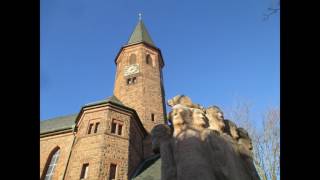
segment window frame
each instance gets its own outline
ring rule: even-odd
[[[155,114],[153,113],[151,113],[151,121],[153,121],[154,123],[155,119]]]
[[[111,126],[111,134],[119,136],[123,136],[124,122],[116,119],[112,119]],[[114,132],[113,131],[113,125],[115,125]],[[120,131],[119,129],[120,126]]]
[[[94,134],[98,132],[98,128],[100,124],[100,122],[97,122],[95,123]]]
[[[137,77],[135,76],[131,77],[130,77],[126,79],[126,85],[132,85],[137,83]]]
[[[87,126],[86,135],[93,135],[99,132],[99,130],[101,127],[101,118],[93,118],[95,119],[90,119],[87,123],[88,125]]]
[[[122,134],[123,128],[123,124],[117,124],[118,128],[117,133],[117,135],[121,136]],[[120,129],[119,130],[119,128],[120,128]]]
[[[129,65],[136,64],[136,58],[137,60],[136,54],[132,53],[129,57]]]
[[[128,78],[127,81],[127,85],[133,84],[132,83],[131,78]]]
[[[88,178],[89,167],[89,163],[86,163],[82,164],[82,166],[80,176],[80,180],[82,180]]]
[[[117,123],[113,121],[112,120],[111,127],[111,132],[112,134],[116,134],[117,130]]]
[[[152,58],[150,54],[147,54],[146,57],[146,64],[151,65],[152,65]]]
[[[135,84],[137,80],[137,78],[136,77],[132,77],[132,83],[130,84]]]
[[[87,134],[93,134],[92,131],[93,127],[95,123],[91,122],[90,121],[88,128]]]
[[[116,180],[117,178],[118,165],[115,163],[110,163],[109,170],[109,178],[107,179],[112,180]],[[114,173],[111,173],[112,169],[112,168],[112,166],[115,166],[114,170],[115,168]],[[114,174],[114,177],[111,176],[111,174]]]
[[[42,176],[41,180],[51,180],[55,172],[56,166],[57,166],[60,155],[60,147],[57,147],[53,149],[49,155],[46,163],[45,166]],[[50,173],[49,171],[50,165],[51,166]],[[47,177],[48,175],[48,179]]]

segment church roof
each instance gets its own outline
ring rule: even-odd
[[[132,180],[161,180],[161,161],[160,154],[157,154],[149,158],[142,162],[140,166],[138,167],[136,172],[135,173],[132,178]]]
[[[111,96],[107,98],[106,99],[90,103],[84,105],[84,107],[96,105],[109,102],[114,103],[121,106],[125,106],[121,101],[114,96]]]
[[[143,42],[144,42],[150,45],[155,46],[145,26],[142,20],[139,20],[139,21],[130,37],[129,41],[128,41],[127,45]]]
[[[46,120],[40,122],[40,134],[46,133],[53,132],[60,130],[63,130],[72,129],[75,123],[76,118],[78,114],[72,114],[74,115],[70,115],[62,116]]]
[[[75,124],[76,119],[78,115],[79,114],[74,114],[70,115],[62,116],[46,120],[40,121],[40,134],[50,133],[53,132],[65,130],[72,129]],[[99,104],[111,102],[111,103],[125,107],[126,107],[123,103],[114,96],[111,96],[103,100],[86,104],[82,107],[85,107],[97,105]]]

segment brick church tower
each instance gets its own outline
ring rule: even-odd
[[[123,45],[115,58],[116,70],[114,89],[113,95],[105,99],[96,102],[85,104],[77,114],[57,117],[40,122],[40,180],[77,180],[82,179],[99,180],[127,180],[136,175],[149,160],[159,156],[151,151],[151,139],[150,132],[155,125],[165,123],[165,110],[164,93],[162,71],[164,64],[160,49],[157,48],[151,39],[141,19],[140,19],[133,32],[127,44]]]
[[[144,126],[149,133],[156,124],[165,123],[165,109],[163,81],[162,74],[162,70],[164,63],[160,49],[155,46],[145,27],[143,21],[139,20],[127,44],[121,48],[115,60],[117,66],[114,90],[114,95],[124,104],[136,110]]]
[[[115,79],[114,94],[119,100],[127,106],[135,109],[138,114],[143,125],[148,133],[149,133],[155,125],[165,123],[165,97],[163,85],[162,68],[164,67],[164,63],[160,49],[156,47],[149,34],[142,20],[140,19],[133,32],[127,44],[122,47],[115,59],[117,67]],[[146,157],[152,154],[151,147],[151,138],[149,135],[144,142],[145,148],[144,152]]]

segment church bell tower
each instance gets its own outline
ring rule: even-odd
[[[164,63],[160,49],[156,47],[149,34],[140,16],[139,21],[130,37],[129,41],[121,48],[115,59],[116,67],[116,72],[114,90],[114,95],[125,105],[133,109],[135,109],[144,127],[147,131],[149,133],[155,125],[165,123],[165,97],[163,85],[162,68],[164,67]]]

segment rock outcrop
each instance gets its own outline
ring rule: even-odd
[[[173,109],[169,114],[169,121],[171,125],[161,124],[154,127],[151,133],[152,137],[153,152],[160,153],[162,162],[161,167],[161,179],[164,180],[260,180],[253,163],[251,140],[246,130],[242,128],[238,128],[232,121],[224,119],[223,114],[220,108],[216,106],[212,106],[205,108],[198,104],[194,104],[189,97],[183,95],[179,95],[168,101],[168,105]]]

